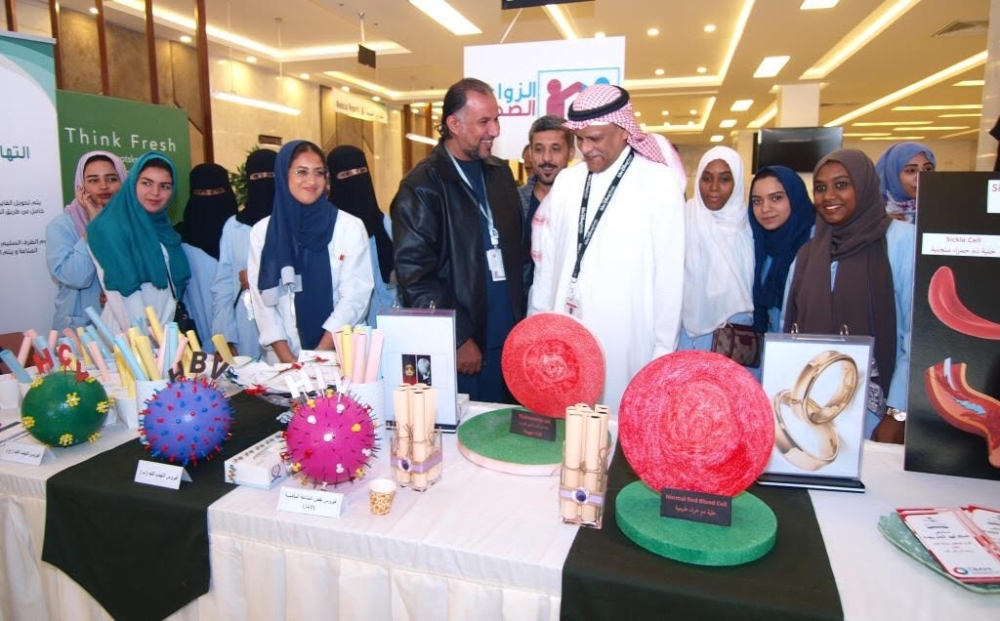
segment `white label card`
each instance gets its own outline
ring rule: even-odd
[[[0,453],[0,460],[16,463],[36,466],[41,465],[47,452],[47,447],[30,439],[11,439],[3,444]]]
[[[989,180],[987,190],[987,213],[994,214],[1000,214],[1000,180]]]
[[[179,489],[182,481],[192,482],[192,480],[184,467],[156,462],[140,460],[137,465],[134,482],[172,489]]]
[[[969,527],[966,521],[959,516],[958,512],[946,510],[932,513],[901,515],[902,519],[930,553],[934,556],[949,575],[964,581],[990,581],[1000,579],[1000,560],[992,554],[985,544]]]
[[[491,248],[486,252],[490,273],[494,282],[500,282],[506,280],[504,264],[503,263],[502,251],[498,248]]]
[[[949,256],[963,256],[977,258],[1000,258],[1000,235],[923,233],[921,241],[921,254],[926,255]]]
[[[277,510],[286,511],[332,518],[339,518],[347,501],[343,494],[334,492],[304,489],[292,486],[281,486]]]

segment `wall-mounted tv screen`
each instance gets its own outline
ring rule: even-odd
[[[756,147],[754,151],[754,170],[759,170],[762,166],[783,165],[800,172],[812,172],[820,159],[831,152],[842,147],[843,141],[843,127],[813,127],[811,128],[764,128],[756,136]]]

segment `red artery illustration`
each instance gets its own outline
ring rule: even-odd
[[[929,400],[934,408],[943,419],[958,429],[984,437],[987,442],[989,463],[995,467],[1000,468],[1000,401],[988,395],[979,392],[968,385],[965,375],[966,363],[952,364],[947,360],[930,367],[925,371],[925,386]]]
[[[973,313],[959,299],[953,271],[947,267],[940,267],[931,278],[928,294],[928,301],[932,311],[939,320],[950,328],[967,335],[990,340],[1000,340],[1000,324],[988,320]]]

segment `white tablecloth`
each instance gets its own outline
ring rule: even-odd
[[[209,507],[212,590],[170,618],[187,621],[246,619],[558,619],[561,593],[561,567],[577,530],[558,522],[555,477],[516,477],[480,469],[458,455],[454,436],[445,436],[443,480],[425,493],[399,489],[390,516],[376,517],[369,513],[364,483],[343,489],[349,501],[343,518],[330,519],[276,511],[278,492],[238,488]],[[867,493],[811,492],[847,619],[1000,619],[1000,597],[971,593],[920,566],[881,537],[876,528],[878,517],[902,506],[1000,505],[1000,482],[903,472],[901,447],[866,444],[863,477]],[[0,619],[108,619],[102,608],[69,578],[40,560],[45,513],[44,482],[51,474],[134,437],[120,426],[107,429],[99,443],[57,450],[57,459],[35,467],[0,462]],[[383,457],[373,475],[385,474],[389,468]]]

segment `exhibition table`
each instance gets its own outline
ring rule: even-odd
[[[211,573],[211,591],[169,617],[180,620],[345,618],[350,619],[557,619],[560,615],[564,564],[578,529],[558,522],[557,477],[518,477],[481,469],[459,456],[453,435],[444,437],[445,465],[441,481],[425,493],[399,489],[390,516],[378,517],[369,514],[365,482],[337,488],[347,496],[346,514],[336,519],[276,511],[279,489],[264,491],[240,486],[208,508]],[[844,613],[847,619],[1000,619],[1000,597],[971,593],[918,565],[881,537],[876,527],[878,517],[900,506],[1000,505],[1000,482],[949,477],[902,471],[903,447],[866,443],[863,470],[865,494],[809,491]],[[107,613],[71,579],[40,560],[45,522],[45,482],[51,475],[135,437],[120,425],[108,428],[98,443],[55,450],[55,457],[36,467],[0,461],[0,619],[108,619]],[[738,579],[736,570],[714,569],[722,593]],[[718,595],[708,591],[691,595],[690,610]],[[684,608],[659,610],[658,618],[690,616]],[[384,455],[369,476],[388,475],[388,465]],[[656,557],[648,562],[664,564],[663,580],[672,561]],[[473,414],[491,409],[485,404],[475,404]],[[603,527],[618,530],[611,519]],[[763,613],[747,609],[745,617]]]

